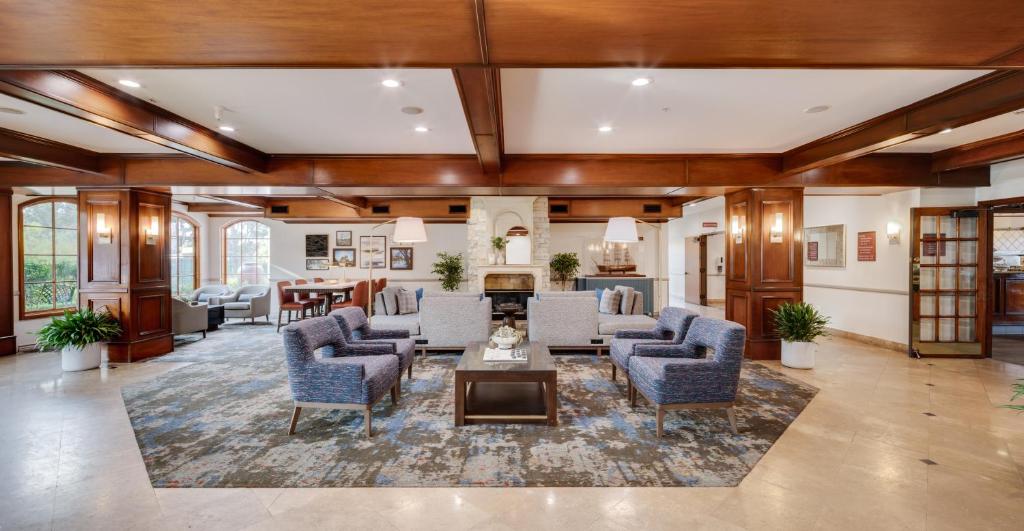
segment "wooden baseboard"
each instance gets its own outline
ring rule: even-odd
[[[829,333],[834,336],[849,339],[870,345],[906,353],[910,347],[906,344],[897,342],[837,329],[830,329]]]

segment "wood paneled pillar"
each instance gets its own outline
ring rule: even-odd
[[[773,325],[772,311],[784,303],[802,301],[802,212],[803,190],[799,188],[754,188],[737,191],[726,195],[725,214],[728,227],[726,254],[726,318],[744,325],[747,329],[746,357],[753,359],[780,359],[781,345]]]
[[[80,306],[98,310],[104,306],[119,319],[124,332],[120,338],[107,344],[110,362],[132,362],[173,351],[173,339],[171,325],[170,255],[169,233],[171,214],[171,196],[165,193],[135,189],[79,189],[79,278]]]
[[[14,354],[17,349],[17,342],[14,333],[14,292],[13,245],[15,228],[12,222],[12,190],[8,188],[0,188],[0,355]]]

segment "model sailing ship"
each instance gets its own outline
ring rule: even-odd
[[[606,244],[604,250],[601,263],[594,262],[600,274],[617,275],[636,272],[637,267],[632,258],[627,244]]]

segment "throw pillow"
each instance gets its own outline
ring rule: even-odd
[[[398,300],[397,296],[398,292],[398,288],[389,286],[384,288],[381,292],[384,301],[385,311],[386,315],[398,315]]]
[[[387,315],[386,308],[383,295],[380,291],[374,294],[373,313],[375,315]]]
[[[397,298],[398,314],[401,315],[412,314],[417,313],[418,308],[417,303],[417,297],[415,292],[402,289],[400,289],[397,294]]]
[[[622,298],[620,302],[620,313],[626,315],[632,314],[635,292],[634,288],[619,285],[615,285],[614,290],[622,293]]]
[[[602,299],[603,291],[601,288],[595,288],[594,292],[595,291],[599,306]]]
[[[622,292],[604,289],[599,307],[599,312],[601,313],[613,315],[619,313],[622,297]]]
[[[415,290],[417,309],[419,308],[419,305],[424,293],[424,287],[423,289],[422,287]]]

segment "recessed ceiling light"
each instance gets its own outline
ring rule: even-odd
[[[139,88],[142,86],[139,82],[129,79],[120,79],[118,82],[120,85],[131,88]]]
[[[817,105],[804,109],[803,112],[809,114],[819,113],[827,111],[831,108],[829,105]]]
[[[946,128],[942,130],[937,134],[946,134],[951,132],[954,130],[951,128]]]
[[[226,132],[235,132],[236,130],[235,128],[229,125],[221,125],[217,128],[221,131]]]
[[[381,83],[384,87],[391,88],[396,88],[402,86],[402,82],[398,80],[394,79],[384,79]]]
[[[429,128],[425,126],[415,126],[414,130],[419,133],[425,133],[429,131]]]
[[[633,79],[631,83],[634,86],[639,87],[646,86],[652,83],[654,81],[650,78],[644,77]]]
[[[0,113],[6,114],[17,115],[22,115],[26,113],[19,109],[12,108],[8,107],[0,107]]]
[[[613,130],[612,126],[608,125],[603,125],[598,128],[598,131],[602,133],[608,133],[612,131]]]
[[[424,111],[422,108],[414,106],[407,106],[401,108],[401,112],[405,114],[413,115],[417,115],[423,113]]]

